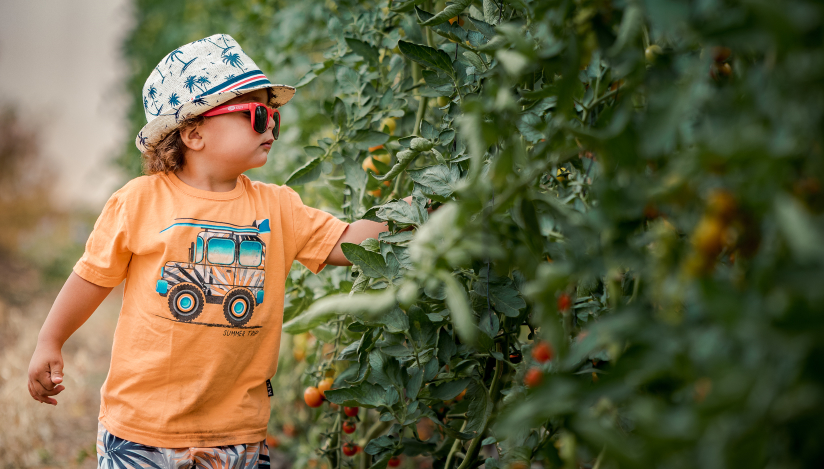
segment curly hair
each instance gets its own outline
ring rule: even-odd
[[[142,154],[143,172],[147,175],[151,175],[162,172],[164,173],[175,172],[183,167],[185,163],[185,151],[186,147],[181,137],[181,130],[200,125],[206,120],[206,117],[200,115],[184,119],[176,129],[167,135],[159,142]]]
[[[181,137],[180,131],[192,127],[200,126],[205,121],[206,117],[199,115],[187,118],[180,122],[177,128],[141,155],[144,174],[151,175],[163,172],[164,173],[175,172],[183,167],[185,163],[185,154],[186,146]],[[268,99],[267,105],[271,107],[277,107],[274,103],[274,95],[270,89],[267,89]]]

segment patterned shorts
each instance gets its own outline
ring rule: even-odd
[[[102,424],[98,423],[97,449],[98,469],[201,469],[270,469],[269,449],[264,439],[261,443],[213,447],[171,448],[161,448],[143,445],[119,438],[108,432]]]

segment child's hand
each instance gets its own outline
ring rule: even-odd
[[[40,343],[39,342],[31,360],[28,372],[28,388],[31,395],[35,400],[53,405],[57,405],[57,401],[49,396],[54,396],[62,391],[66,388],[61,384],[63,379],[63,365],[62,354],[59,347],[47,346]]]

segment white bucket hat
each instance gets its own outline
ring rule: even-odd
[[[280,106],[289,101],[295,94],[295,88],[287,85],[272,84],[230,35],[217,34],[179,47],[164,57],[149,76],[144,85],[142,95],[147,123],[138,134],[135,142],[138,149],[144,153],[178,127],[180,122],[189,117],[199,115],[237,96],[262,88],[270,88],[273,95],[271,105]]]

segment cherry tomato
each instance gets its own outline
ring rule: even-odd
[[[554,355],[554,351],[552,347],[549,343],[545,342],[540,342],[532,349],[531,354],[534,360],[539,363],[545,363],[551,360]]]
[[[305,389],[304,394],[304,400],[306,404],[310,407],[315,408],[319,407],[322,403],[323,399],[320,392],[316,387],[310,386]]]
[[[333,382],[333,378],[326,378],[322,380],[321,380],[317,387],[318,390],[323,398],[325,398],[325,392],[331,389]]]
[[[401,463],[401,461],[399,457],[392,457],[387,463],[389,467],[398,467]]]
[[[360,448],[357,444],[351,443],[345,443],[342,449],[344,455],[352,457],[360,450]]]
[[[527,371],[524,379],[524,383],[527,387],[532,388],[536,387],[542,382],[543,374],[541,370],[537,368],[532,368]]]
[[[571,299],[569,295],[564,293],[559,296],[557,302],[557,306],[559,311],[564,312],[569,311],[570,307],[571,307],[572,303]]]
[[[346,421],[345,423],[344,421],[342,428],[345,434],[350,434],[356,431],[356,424],[353,422]]]
[[[358,407],[344,407],[344,411],[345,415],[350,417],[354,417],[358,415],[359,409]]]

